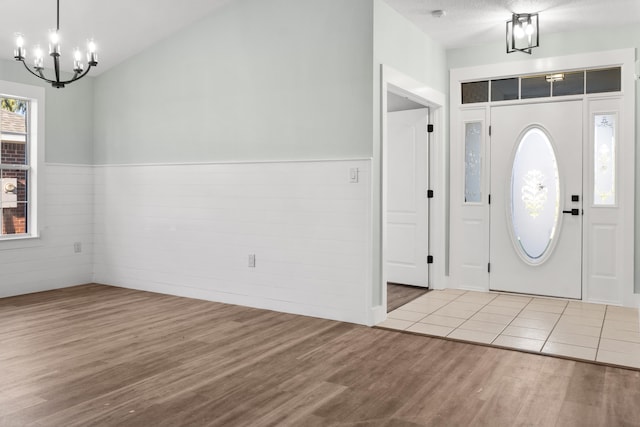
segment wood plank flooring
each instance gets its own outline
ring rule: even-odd
[[[508,426],[515,425],[568,426],[640,426],[640,372],[437,339],[319,319],[97,285],[84,286],[0,300],[0,426],[334,426]]]
[[[428,292],[428,289],[418,287],[392,283],[387,283],[387,312],[390,312],[404,305]]]

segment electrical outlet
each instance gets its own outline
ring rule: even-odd
[[[77,253],[81,253],[82,251],[82,246],[81,242],[75,242],[74,245],[74,252]]]
[[[256,266],[255,254],[249,254],[248,259],[248,267],[255,268]]]

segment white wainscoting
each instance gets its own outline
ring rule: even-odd
[[[95,281],[104,284],[359,323],[367,323],[370,297],[371,211],[370,160],[337,161],[101,166],[95,167]],[[349,168],[359,169],[359,183],[349,183]],[[248,254],[255,254],[255,268],[248,267]]]
[[[40,239],[0,242],[0,298],[89,283],[93,279],[93,181],[94,167],[88,166],[46,164],[40,185],[42,186],[40,205]],[[80,242],[82,246],[80,254],[74,252],[74,242]]]

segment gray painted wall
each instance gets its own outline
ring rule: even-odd
[[[531,59],[625,48],[635,48],[637,57],[637,50],[640,46],[640,29],[636,26],[630,26],[596,31],[584,31],[569,33],[541,35],[540,47],[535,49]],[[504,42],[491,45],[474,47],[463,49],[451,50],[447,52],[448,69],[512,61],[521,61],[527,59],[528,55],[515,53],[506,55]],[[636,83],[636,174],[635,265],[635,292],[640,294],[640,187],[637,183],[640,176],[640,110],[638,102],[640,95],[640,84]]]
[[[372,33],[373,7],[369,0],[239,0],[231,3],[194,25],[155,45],[95,79],[95,99],[94,160],[96,164],[108,164],[299,159],[329,159],[370,157],[372,153]]]
[[[0,60],[0,80],[10,81],[18,83],[45,87],[45,160],[52,163],[89,164],[93,163],[93,122],[94,116],[93,111],[94,101],[93,78],[89,76],[62,89],[56,89],[29,74],[20,63],[14,61]]]

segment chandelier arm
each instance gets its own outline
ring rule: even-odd
[[[24,60],[20,60],[20,62],[22,62],[25,68],[32,74],[38,78],[44,80],[49,83],[53,84],[57,82],[54,81],[46,78],[40,70],[38,75],[26,64]]]
[[[84,77],[88,73],[92,66],[90,65],[92,64],[88,64],[88,68],[78,76],[78,73],[75,73],[74,77],[72,79],[65,81],[60,82],[58,83],[65,84],[71,83]]]

